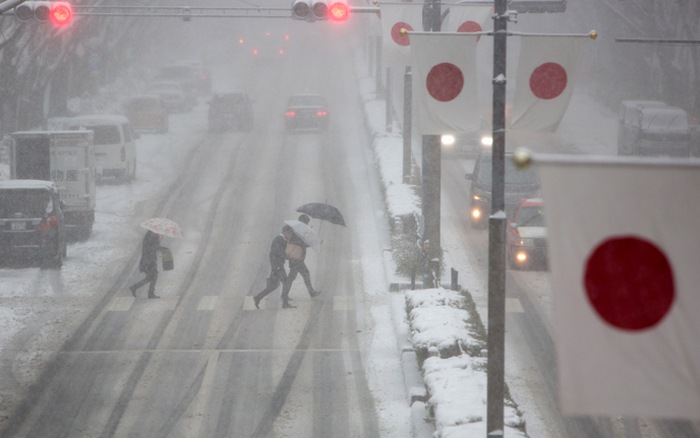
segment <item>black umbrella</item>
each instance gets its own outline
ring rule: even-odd
[[[297,208],[297,212],[304,213],[313,218],[323,220],[335,224],[345,226],[345,222],[343,216],[337,208],[328,204],[322,203],[308,203]]]

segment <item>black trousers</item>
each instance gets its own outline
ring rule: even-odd
[[[280,284],[284,284],[287,280],[287,276],[286,272],[283,267],[281,267],[271,272],[271,273],[267,280],[266,288],[259,292],[256,296],[258,301],[278,288]],[[288,298],[283,292],[282,298],[284,302],[287,302]]]
[[[310,273],[307,266],[305,264],[304,260],[298,260],[294,261],[290,261],[290,269],[288,277],[284,284],[282,293],[283,299],[288,297],[292,284],[296,278],[297,274],[301,274],[307,289],[310,295],[314,292],[311,282]]]
[[[155,290],[155,286],[158,278],[158,272],[159,271],[155,270],[150,272],[146,272],[146,277],[132,286],[133,290],[137,290],[146,284],[150,282],[150,284],[148,292],[149,296],[154,295]]]

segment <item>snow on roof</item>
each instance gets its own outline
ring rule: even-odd
[[[35,189],[56,190],[55,182],[50,181],[38,180],[33,180],[28,179],[24,180],[8,180],[0,181],[0,189]]]

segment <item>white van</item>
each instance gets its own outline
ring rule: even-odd
[[[135,136],[133,129],[128,119],[122,115],[80,115],[69,119],[67,129],[76,130],[84,129],[94,131],[95,162],[98,178],[116,178],[126,181],[130,181],[135,178],[137,163],[136,159]]]

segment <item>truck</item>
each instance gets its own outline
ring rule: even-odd
[[[53,181],[58,187],[65,217],[67,236],[79,239],[87,239],[91,234],[95,218],[96,196],[96,176],[93,131],[24,131],[11,133],[10,162],[10,179],[28,179]]]

